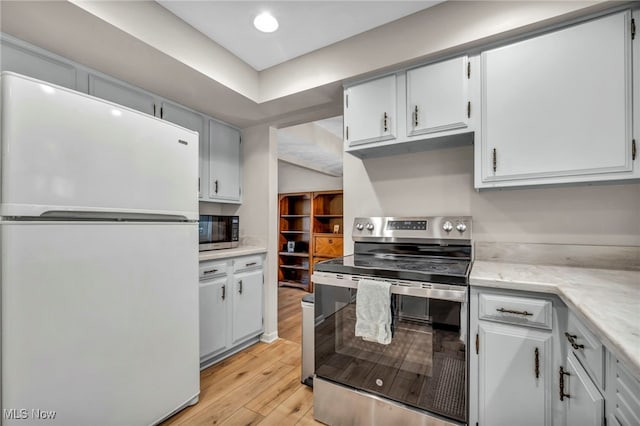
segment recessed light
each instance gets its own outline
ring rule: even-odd
[[[278,22],[275,17],[273,17],[269,12],[265,12],[260,14],[255,18],[253,22],[255,27],[259,30],[263,32],[269,33],[273,32],[277,30],[279,26]]]

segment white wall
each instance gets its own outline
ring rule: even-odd
[[[326,190],[343,189],[342,177],[335,177],[291,164],[283,161],[278,161],[278,193],[321,191]]]
[[[264,309],[264,321],[265,331],[262,339],[269,342],[277,337],[277,248],[278,243],[277,190],[277,145],[276,130],[266,125],[259,125],[242,130],[243,150],[243,202],[241,206],[226,205],[222,206],[222,214],[237,214],[240,218],[240,236],[241,244],[262,246],[268,249],[265,264]]]
[[[473,188],[473,146],[460,147],[374,159],[361,160],[347,154],[344,158],[344,183],[345,235],[350,235],[353,217],[370,215],[393,216],[467,215],[473,216],[473,239],[479,241],[585,244],[606,245],[640,245],[640,183],[588,185],[568,185],[560,187],[541,187],[530,189],[513,189],[476,192]],[[353,245],[349,238],[345,238],[345,253],[352,253]]]

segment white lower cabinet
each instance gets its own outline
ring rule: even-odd
[[[570,426],[589,426],[602,425],[604,421],[604,398],[576,357],[573,353],[569,353],[566,359],[566,369],[562,369],[558,374],[563,376],[560,382],[560,390],[565,407],[566,413],[566,424]]]
[[[255,270],[234,275],[233,313],[232,340],[234,344],[239,342],[248,337],[261,333],[263,328],[263,318],[262,313],[263,299],[262,295],[263,279],[263,272],[261,268]]]
[[[526,327],[482,321],[478,323],[478,379],[480,385],[478,389],[479,425],[551,425],[550,393],[551,375],[551,332],[533,329]]]
[[[475,350],[470,352],[469,387],[469,424],[479,426],[522,425],[566,425],[571,426],[640,425],[640,381],[604,347],[600,340],[577,315],[556,296],[510,290],[472,287],[470,299],[470,340],[475,339]]]
[[[606,399],[606,409],[608,422],[608,426],[613,425],[621,425],[625,426],[640,425],[640,380],[632,375],[625,365],[611,354],[608,358]]]
[[[227,276],[200,283],[199,301],[200,315],[200,359],[202,360],[224,351],[227,347],[226,334],[228,313],[226,297],[227,287]]]
[[[253,343],[257,342],[263,331],[263,255],[259,255],[200,262],[200,358],[201,366],[207,366],[219,361]]]

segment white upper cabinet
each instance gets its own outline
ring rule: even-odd
[[[640,178],[639,168],[632,157],[632,115],[631,13],[626,11],[534,37],[512,44],[486,51],[481,54],[482,98],[482,142],[476,145],[476,187],[516,186],[587,181]]]
[[[208,193],[211,201],[231,203],[239,203],[241,199],[241,147],[240,132],[233,128],[212,120],[209,121],[209,160]]]
[[[407,83],[407,132],[409,136],[467,127],[470,113],[470,103],[468,91],[468,82],[470,78],[471,69],[469,59],[465,56],[409,70],[406,75]]]
[[[160,116],[161,118],[178,125],[197,132],[199,136],[199,171],[198,194],[199,198],[202,198],[202,182],[206,180],[206,176],[203,171],[207,172],[205,165],[208,165],[207,157],[204,148],[206,146],[205,131],[205,121],[202,115],[168,102],[161,103]]]
[[[353,86],[345,90],[344,97],[345,104],[344,117],[345,128],[344,133],[348,146],[356,146],[360,144],[389,140],[396,137],[397,114],[396,85],[396,75],[390,75]]]
[[[11,71],[68,88],[72,89],[76,89],[76,81],[77,75],[76,70],[72,65],[38,53],[37,52],[29,51],[6,40],[2,40],[0,47],[0,62],[2,71]]]
[[[361,158],[384,156],[473,143],[473,134],[479,121],[479,57],[463,56],[398,72],[394,74],[347,87],[344,93],[345,100],[344,123],[345,151]]]
[[[136,110],[151,115],[156,115],[155,98],[146,92],[135,90],[134,88],[91,74],[89,77],[89,94]]]

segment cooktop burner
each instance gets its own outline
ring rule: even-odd
[[[383,256],[368,254],[355,254],[318,263],[313,266],[315,271],[396,279],[435,282],[450,284],[466,285],[469,266],[471,262],[466,259],[458,259],[426,258],[389,255]]]

